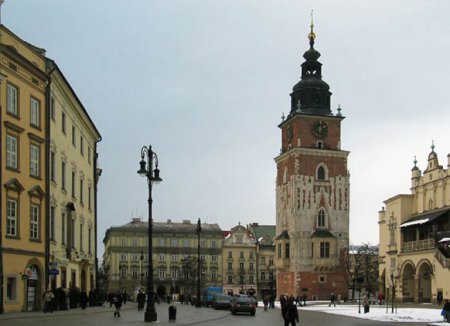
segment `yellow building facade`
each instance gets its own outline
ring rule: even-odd
[[[450,298],[450,182],[450,153],[447,157],[447,169],[440,165],[433,145],[432,150],[428,157],[427,166],[423,173],[416,165],[416,160],[412,169],[411,186],[411,194],[400,194],[385,200],[385,206],[379,213],[379,236],[380,240],[379,251],[380,256],[379,269],[380,291],[391,300],[415,302],[438,302],[443,298]]]
[[[177,296],[181,294],[190,295],[196,294],[197,289],[198,271],[197,267],[198,247],[197,224],[185,219],[181,223],[168,220],[165,222],[153,222],[152,243],[153,274],[154,290],[161,298],[171,294]],[[127,292],[131,297],[135,295],[140,288],[146,288],[148,259],[148,223],[134,217],[131,222],[121,226],[112,227],[107,230],[104,239],[105,250],[103,258],[103,268],[107,278],[107,287],[109,292]],[[215,224],[202,223],[200,239],[200,281],[202,289],[211,286],[222,286],[222,256],[223,234],[219,226]]]
[[[50,139],[49,146],[49,182],[50,186],[49,211],[49,247],[50,283],[52,290],[61,287],[65,289],[76,288],[87,293],[95,288],[96,278],[96,248],[97,238],[96,234],[97,182],[101,171],[97,167],[97,143],[101,140],[101,136],[86,110],[62,72],[53,60],[47,59],[47,71],[50,77],[49,112]]]
[[[45,182],[47,177],[46,164],[47,147],[46,142],[48,130],[45,122],[47,118],[46,106],[47,76],[45,72],[45,51],[25,42],[2,25],[0,29],[0,65],[1,85],[0,89],[1,121],[0,131],[1,143],[1,166],[0,182],[1,188],[0,271],[2,286],[0,309],[5,312],[30,311],[40,309],[42,304],[41,299],[45,287],[46,217],[46,197],[48,193]]]

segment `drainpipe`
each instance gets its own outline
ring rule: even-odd
[[[3,304],[4,300],[3,296],[4,292],[4,286],[3,263],[3,253],[2,236],[3,238],[2,229],[2,223],[0,223],[0,314],[4,314],[4,306]],[[2,145],[4,141],[1,139],[2,131],[2,126],[3,124],[1,120],[1,114],[0,117],[0,153],[3,153]],[[3,201],[3,187],[1,186],[3,183],[2,177],[2,173],[0,173],[0,200]],[[0,111],[1,109],[1,86],[2,82],[6,77],[6,76],[0,73]],[[0,221],[3,221],[2,212],[3,214],[3,208],[0,203],[1,210],[0,208]],[[2,171],[2,160],[0,160],[0,171]],[[1,0],[0,1],[0,9],[1,7]],[[1,52],[0,55],[1,57]]]

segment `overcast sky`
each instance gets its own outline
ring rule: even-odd
[[[125,1],[103,0],[6,0],[2,7],[2,23],[24,40],[47,50],[47,56],[55,60],[75,90],[103,137],[98,149],[100,166],[103,170],[99,185],[98,221],[99,259],[103,253],[103,238],[107,228],[127,223],[134,217],[147,217],[147,181],[137,175],[141,146],[151,144],[158,156],[163,182],[154,187],[153,215],[156,221],[192,219],[219,224],[224,231],[240,223],[275,224],[275,159],[281,146],[280,117],[289,112],[291,88],[300,80],[302,56],[307,49],[311,9],[314,9],[316,40],[315,47],[321,54],[323,79],[331,86],[333,113],[340,103],[345,118],[342,124],[342,149],[350,151],[349,168],[351,176],[350,217],[350,242],[378,244],[378,212],[386,199],[400,193],[409,193],[411,172],[416,154],[420,170],[425,169],[432,140],[442,165],[447,166],[447,155],[450,151],[449,105],[450,95],[450,1],[387,0],[383,1],[215,0],[141,0]]]

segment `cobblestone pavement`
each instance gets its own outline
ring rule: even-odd
[[[0,315],[0,325],[15,326],[27,326],[56,325],[60,326],[71,325],[92,325],[99,326],[106,325],[110,326],[118,324],[125,325],[151,324],[164,325],[212,325],[216,326],[237,325],[253,326],[272,325],[284,325],[279,309],[270,309],[265,312],[261,306],[257,308],[256,316],[244,315],[232,316],[228,310],[215,310],[211,308],[197,308],[189,305],[173,304],[177,309],[177,320],[169,322],[168,317],[168,309],[169,305],[165,303],[157,304],[156,308],[158,319],[157,323],[144,323],[144,311],[138,311],[135,303],[130,302],[123,306],[120,319],[113,316],[114,308],[108,306],[87,308],[86,310],[74,309],[67,311],[57,311],[52,314],[40,312],[18,313],[13,313]],[[348,326],[383,325],[387,326],[398,325],[398,323],[385,323],[311,311],[303,311],[299,308],[300,321],[299,325],[326,326]],[[401,323],[410,326],[427,325],[424,323]]]

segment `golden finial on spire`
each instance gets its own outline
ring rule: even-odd
[[[313,17],[313,11],[312,9],[310,14],[311,16],[311,21],[310,26],[311,30],[309,34],[308,33],[308,37],[310,40],[314,40],[316,36],[315,35],[314,31],[313,30],[314,26]]]

